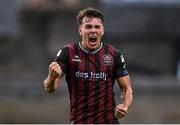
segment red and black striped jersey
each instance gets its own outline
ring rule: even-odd
[[[66,79],[68,86],[70,97],[70,103],[71,107],[70,114],[70,119],[71,123],[87,124],[96,124],[100,123],[105,124],[114,124],[118,123],[118,119],[114,116],[114,109],[116,105],[115,102],[113,88],[116,78],[128,75],[128,73],[123,55],[118,51],[110,45],[101,42],[101,46],[97,49],[91,52],[87,51],[80,43],[73,43],[66,46],[59,51],[57,55],[56,60],[59,64],[66,75]]]

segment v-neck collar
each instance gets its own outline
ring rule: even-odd
[[[98,52],[98,50],[99,52],[102,47],[103,47],[103,43],[101,41],[101,43],[100,47],[99,47],[93,51],[92,52],[87,50],[87,49],[82,46],[81,42],[79,42],[79,47],[86,53],[94,54]]]

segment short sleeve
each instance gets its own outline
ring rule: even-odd
[[[55,59],[56,63],[57,61],[59,65],[60,65],[63,72],[66,73],[68,61],[68,49],[69,48],[65,47],[61,49],[60,49],[57,54]]]
[[[115,67],[114,74],[115,78],[118,78],[129,74],[128,73],[126,62],[124,57],[120,52],[116,50],[115,53],[115,60],[114,58],[115,62]]]

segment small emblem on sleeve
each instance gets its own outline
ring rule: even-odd
[[[125,60],[122,54],[121,57],[120,55],[121,61],[122,63],[126,61]]]
[[[57,56],[61,56],[60,55],[62,51],[63,50],[59,50],[59,53],[58,51]]]
[[[109,54],[105,54],[103,57],[103,61],[106,66],[111,66],[113,63],[113,57]]]

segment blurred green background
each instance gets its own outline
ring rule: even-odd
[[[127,123],[140,124],[155,123],[159,124],[168,123],[180,123],[180,99],[179,101],[180,89],[180,0],[88,0],[0,0],[0,123],[60,123],[69,123],[69,95],[67,86],[64,78],[60,87],[55,93],[49,95],[45,93],[44,89],[43,82],[47,75],[48,71],[48,66],[54,59],[58,50],[68,43],[79,41],[78,26],[76,22],[76,14],[80,10],[90,6],[100,9],[105,14],[105,35],[103,38],[103,42],[109,43],[122,51],[126,59],[134,92],[134,99],[132,104],[126,117],[120,120],[120,123],[129,124]],[[114,88],[117,103],[120,102],[120,91],[116,84]]]

